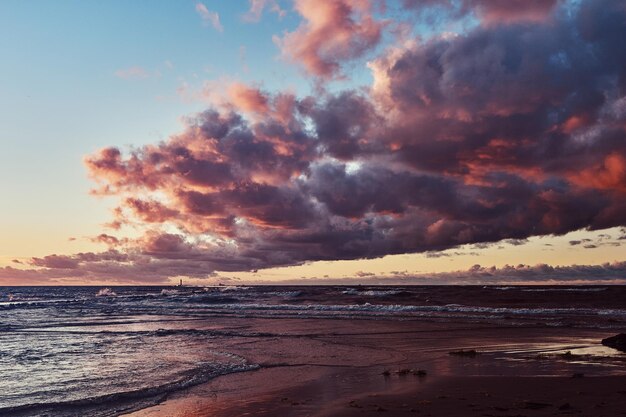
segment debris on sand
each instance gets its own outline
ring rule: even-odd
[[[349,402],[348,406],[354,408],[364,408],[355,400],[353,400]]]
[[[527,401],[524,404],[523,408],[528,409],[534,410],[538,410],[550,407],[552,407],[552,404],[539,402]]]
[[[480,353],[473,349],[469,350],[465,350],[461,349],[462,350],[452,351],[448,353],[451,355],[465,357],[475,357]]]
[[[396,371],[395,373],[400,376],[405,376],[411,374],[415,376],[423,377],[427,375],[427,371],[422,369],[414,369],[404,368]]]

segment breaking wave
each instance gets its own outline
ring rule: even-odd
[[[384,297],[398,295],[403,291],[397,290],[366,290],[362,291],[354,288],[350,288],[341,292],[344,294],[349,295],[367,296],[374,297]]]
[[[206,382],[218,376],[229,374],[254,370],[258,369],[260,365],[252,364],[226,365],[222,364],[210,364],[187,372],[180,379],[162,384],[132,390],[115,392],[106,394],[63,401],[54,401],[22,404],[14,406],[0,407],[0,415],[7,417],[14,415],[62,415],[69,412],[69,415],[88,415],[95,417],[117,415],[110,412],[111,408],[131,410],[142,408],[148,405],[158,403],[164,395]]]
[[[118,295],[114,292],[114,291],[109,288],[101,288],[96,294],[97,297],[114,297]]]

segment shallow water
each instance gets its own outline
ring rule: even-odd
[[[206,381],[219,375],[256,369],[259,365],[229,351],[226,342],[264,335],[242,327],[225,325],[224,318],[314,319],[407,320],[442,322],[449,321],[510,326],[530,326],[623,329],[626,324],[626,288],[618,287],[376,287],[217,287],[205,288],[143,287],[0,287],[0,415],[81,415],[104,416],[115,415],[160,401],[168,393]],[[508,361],[524,361],[549,352],[562,353],[569,346],[545,345],[508,352]],[[577,360],[588,362],[603,355],[587,344],[570,347]],[[494,359],[506,349],[494,349]]]

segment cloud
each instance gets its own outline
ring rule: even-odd
[[[91,239],[93,242],[98,243],[102,243],[112,247],[119,245],[122,242],[117,237],[107,234],[103,233]]]
[[[383,282],[413,284],[426,284],[435,282],[439,283],[473,285],[508,284],[564,284],[577,285],[586,284],[590,285],[607,284],[626,284],[626,262],[614,262],[595,265],[583,265],[553,266],[545,264],[529,265],[523,264],[502,266],[502,267],[474,265],[466,270],[431,274],[410,274],[404,273],[400,274],[394,273],[377,275],[371,279]]]
[[[127,284],[159,284],[168,283],[171,277],[187,277],[195,279],[210,279],[217,276],[211,269],[215,265],[214,261],[220,262],[226,259],[209,258],[195,251],[196,259],[191,261],[182,254],[191,249],[178,236],[154,236],[149,244],[150,251],[132,256],[124,255],[116,251],[109,251],[101,254],[85,253],[74,255],[46,269],[19,269],[11,267],[0,267],[0,280],[9,285],[37,284],[42,285],[99,282]],[[482,266],[477,264],[465,270],[437,273],[418,273],[406,271],[394,271],[379,274],[361,270],[350,277],[337,277],[285,279],[277,282],[286,285],[290,284],[307,285],[361,284],[416,285],[443,284],[470,285],[499,285],[503,284],[522,285],[544,284],[557,285],[597,285],[626,284],[626,261],[592,265],[553,266],[548,264],[526,265]],[[260,273],[257,278],[246,280],[235,279],[244,284],[274,284],[278,281],[266,281]],[[233,271],[238,269],[237,261],[233,259]],[[220,276],[217,281],[222,282],[231,278]]]
[[[285,285],[354,285],[358,284],[367,285],[429,285],[436,284],[459,285],[624,285],[626,281],[626,262],[614,262],[595,265],[583,265],[553,266],[545,264],[529,265],[524,264],[512,265],[505,265],[501,267],[475,265],[467,269],[449,272],[437,273],[414,273],[407,271],[392,271],[388,273],[375,273],[360,271],[349,277],[340,277],[324,276],[324,278],[288,279],[280,282]],[[277,284],[274,282],[260,280],[240,283]]]
[[[576,240],[570,240],[569,243],[570,246],[578,246],[582,245],[583,248],[588,249],[594,249],[603,246],[612,246],[616,247],[621,246],[620,238],[615,239],[611,236],[607,234],[599,234],[595,240],[587,238]]]
[[[621,159],[626,153],[624,115],[614,110],[621,97],[622,68],[626,55],[598,60],[608,50],[619,49],[619,33],[626,34],[626,25],[594,4],[585,3],[576,15],[559,14],[549,25],[543,22],[478,26],[462,37],[438,38],[391,48],[370,63],[375,81],[370,92],[348,90],[301,98],[239,83],[229,85],[224,103],[189,120],[185,130],[164,143],[143,147],[126,156],[116,148],[107,148],[86,159],[91,175],[102,182],[105,193],[134,196],[124,200],[120,222],[127,216],[145,223],[171,225],[185,234],[209,233],[218,242],[233,242],[247,267],[259,268],[318,260],[368,258],[397,253],[430,252],[466,244],[485,246],[503,240],[516,246],[529,237],[565,233],[583,228],[600,229],[625,224],[626,214]],[[337,2],[329,9],[319,10],[321,23],[350,20],[354,9],[368,13],[370,4]],[[307,23],[296,32],[308,36],[316,30]],[[304,14],[313,12],[305,1],[295,4]],[[595,32],[592,25],[612,27],[610,32]],[[162,196],[158,203],[148,198],[152,193]],[[605,176],[594,174],[600,167],[607,172]],[[353,39],[351,29],[342,39]],[[617,7],[613,14],[626,12]]]
[[[503,24],[519,22],[542,22],[550,16],[559,0],[466,0],[468,7],[473,7],[476,13],[484,23],[492,25],[497,24]]]
[[[322,278],[312,277],[313,278],[286,279],[279,282],[284,285],[429,285],[437,284],[460,285],[626,285],[626,262],[613,262],[594,265],[582,265],[554,266],[546,264],[526,265],[528,264],[506,265],[501,267],[474,265],[466,269],[448,272],[436,273],[418,273],[405,271],[391,271],[387,273],[375,273],[364,271],[358,271],[352,276],[334,277],[326,275]],[[255,281],[239,281],[243,284],[276,284],[276,281],[261,280]]]
[[[436,36],[389,47],[369,63],[374,82],[370,89],[349,89],[302,97],[286,91],[265,91],[261,86],[225,82],[223,96],[205,111],[187,118],[181,131],[166,140],[125,151],[111,145],[84,158],[90,176],[99,184],[94,193],[119,197],[113,223],[118,230],[130,225],[141,235],[115,246],[121,261],[80,256],[35,258],[31,266],[58,276],[60,270],[91,277],[119,275],[139,280],[180,275],[203,277],[214,271],[238,271],[299,264],[311,261],[371,258],[404,253],[432,253],[466,244],[484,248],[500,241],[516,246],[533,236],[558,235],[581,229],[595,230],[626,225],[626,141],[626,53],[621,45],[626,33],[626,9],[616,1],[583,1],[578,6],[551,5],[548,19],[528,19],[472,26],[463,36]],[[305,17],[304,23],[281,40],[283,46],[316,77],[339,77],[342,62],[362,56],[377,45],[383,25],[372,18],[370,2],[337,0],[315,8],[313,2],[299,0],[295,9]],[[508,274],[539,277],[541,268],[505,269]],[[570,244],[598,246],[604,242],[582,242]],[[483,276],[491,272],[479,268],[471,274]]]
[[[279,18],[282,18],[286,15],[286,11],[281,8],[279,2],[276,0],[249,0],[249,9],[247,13],[243,17],[245,21],[252,22],[257,22],[259,21],[264,10],[267,9],[277,14]]]
[[[295,9],[305,20],[295,31],[287,33],[282,37],[276,37],[275,40],[285,56],[303,66],[305,70],[316,76],[324,78],[334,78],[340,76],[341,65],[342,61],[360,58],[380,42],[384,23],[377,21],[372,14],[370,0],[336,0],[321,2],[314,0],[295,0]]]
[[[179,277],[206,278],[212,276],[217,265],[234,265],[231,269],[240,270],[241,266],[236,257],[231,257],[226,249],[221,252],[213,251],[210,256],[203,253],[199,245],[194,249],[181,235],[149,233],[136,241],[133,248],[124,252],[113,249],[98,253],[87,252],[70,255],[51,255],[41,258],[32,258],[27,268],[0,267],[0,280],[7,285],[24,285],[79,284],[104,282],[126,284],[159,284],[168,283],[170,277]]]
[[[531,284],[535,283],[576,284],[589,283],[587,284],[610,283],[618,284],[626,282],[626,262],[615,262],[596,265],[551,266],[546,264],[528,265],[521,264],[517,265],[506,265],[500,268],[475,265],[467,270],[448,273],[436,274],[436,276],[444,281],[450,281],[469,284],[470,283],[482,284],[497,283],[526,283]]]
[[[542,23],[550,18],[560,2],[559,0],[461,0],[457,1],[447,0],[403,0],[403,6],[410,10],[415,10],[423,14],[436,10],[446,12],[449,18],[459,18],[469,15],[476,17],[482,24],[487,26],[523,23]]]
[[[223,32],[223,27],[220,21],[220,17],[218,13],[210,10],[202,3],[198,2],[195,6],[195,10],[200,16],[205,24],[211,24],[215,30],[219,32]]]
[[[74,258],[70,256],[58,255],[49,255],[42,258],[32,258],[30,263],[34,266],[43,267],[51,269],[76,269],[78,265],[78,261]]]
[[[229,88],[228,94],[229,94],[231,103],[237,108],[243,111],[261,113],[268,111],[268,99],[266,95],[258,89],[246,86],[245,84],[239,83],[233,83]]]

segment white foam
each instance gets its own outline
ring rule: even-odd
[[[114,292],[114,291],[109,288],[101,288],[96,294],[97,297],[114,297],[118,295]]]
[[[218,287],[221,292],[240,291],[244,291],[250,289],[250,287],[242,286],[221,286],[223,287]],[[205,288],[205,291],[210,290],[210,288]]]
[[[534,316],[548,315],[587,316],[603,316],[607,315],[626,316],[626,310],[620,309],[567,308],[520,308],[498,307],[467,306],[455,304],[432,306],[419,305],[373,304],[368,303],[339,305],[335,304],[274,304],[252,303],[234,303],[230,304],[211,304],[210,309],[249,311],[255,310],[260,311],[329,312],[351,312],[356,313],[360,312],[367,313],[371,312],[390,313],[472,313],[490,315],[510,315],[523,316],[527,315]]]
[[[357,295],[377,297],[382,297],[387,296],[396,295],[401,292],[397,290],[375,290],[359,291],[358,289],[350,288],[341,292],[346,295]]]
[[[607,290],[603,287],[604,288],[538,288],[526,289],[522,289],[522,291],[527,292],[599,292]]]

